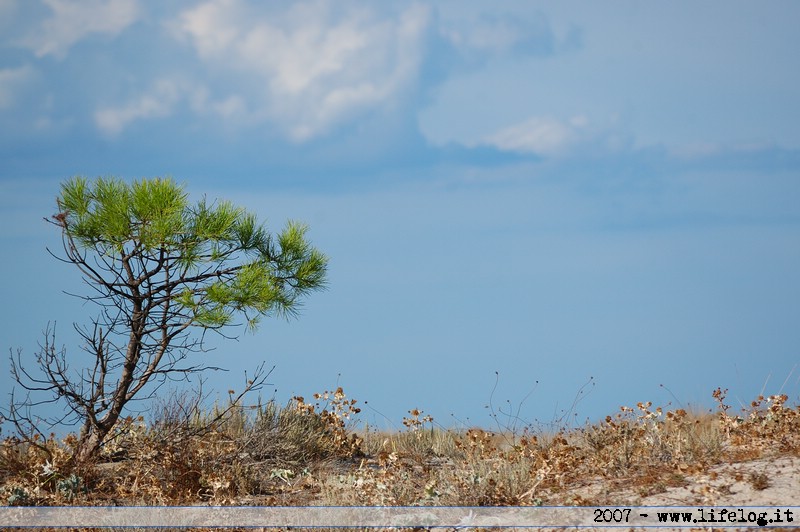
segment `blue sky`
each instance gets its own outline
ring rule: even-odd
[[[489,399],[497,409],[512,405],[526,421],[548,422],[570,408],[585,383],[587,395],[575,407],[579,420],[598,418],[637,401],[710,406],[712,389],[731,388],[731,400],[747,403],[760,392],[799,394],[800,390],[800,132],[799,5],[795,2],[533,2],[250,2],[239,0],[155,3],[136,0],[0,0],[0,250],[2,254],[0,346],[32,356],[47,321],[56,321],[60,341],[81,361],[71,322],[86,323],[95,311],[60,292],[83,289],[75,271],[49,257],[44,247],[59,248],[59,235],[41,219],[53,213],[59,182],[73,175],[139,178],[170,174],[196,197],[225,198],[246,206],[277,230],[289,217],[310,223],[310,239],[330,257],[330,288],[307,299],[299,321],[266,320],[256,334],[218,344],[207,360],[231,370],[208,378],[217,390],[240,387],[244,371],[263,361],[276,366],[266,393],[282,400],[342,385],[348,395],[369,403],[361,419],[382,426],[399,422],[410,408],[422,408],[443,425],[491,425]],[[1,360],[0,389],[9,390],[8,361]]]

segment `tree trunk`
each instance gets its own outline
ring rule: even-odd
[[[99,452],[103,440],[109,431],[96,426],[92,426],[87,429],[85,426],[81,433],[80,438],[72,460],[75,463],[85,463],[94,459]]]

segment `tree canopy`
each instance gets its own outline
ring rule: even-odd
[[[113,178],[99,178],[92,184],[78,176],[64,183],[57,203],[62,212],[54,217],[64,231],[70,258],[75,258],[85,277],[92,283],[102,285],[110,294],[128,299],[151,298],[151,303],[164,303],[164,295],[181,305],[181,325],[195,324],[210,327],[229,325],[237,313],[243,313],[251,326],[255,326],[259,318],[273,313],[286,315],[296,313],[299,296],[324,286],[327,258],[305,240],[306,226],[290,221],[276,239],[257,223],[256,216],[223,200],[210,205],[205,199],[190,205],[186,192],[172,180],[158,178],[127,183]],[[83,254],[92,251],[101,262],[100,268],[90,267]]]

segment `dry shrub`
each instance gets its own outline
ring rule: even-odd
[[[365,452],[357,467],[333,475],[324,481],[325,503],[339,505],[412,505],[430,501],[434,494],[433,486],[429,484],[430,473],[437,457],[442,450],[448,447],[447,437],[433,426],[433,418],[416,409],[411,409],[409,418],[404,418],[403,423],[407,430],[400,433],[385,433],[366,430],[359,439]]]
[[[535,504],[539,502],[534,496],[536,487],[545,478],[541,471],[550,469],[535,437],[523,436],[514,445],[501,450],[499,444],[501,440],[496,434],[477,429],[461,434],[422,428],[425,423],[432,423],[432,418],[426,417],[423,423],[413,423],[414,419],[421,420],[417,411],[411,410],[412,418],[406,418],[408,431],[384,439],[382,443],[371,458],[361,462],[357,468],[328,480],[326,487],[326,504],[413,505],[490,505]],[[447,453],[436,453],[436,448]]]
[[[219,504],[229,504],[244,497],[259,496],[284,498],[298,484],[307,486],[307,478],[316,464],[328,460],[351,457],[359,453],[359,438],[347,432],[346,421],[356,409],[354,400],[347,400],[340,387],[336,392],[325,392],[314,397],[329,402],[323,407],[308,404],[299,396],[282,408],[273,401],[247,408],[229,404],[224,409],[216,408],[208,414],[176,422],[171,418],[154,422],[151,428],[139,427],[128,428],[115,447],[125,449],[125,458],[114,471],[117,496],[149,504],[172,504],[209,501]],[[207,418],[214,421],[206,425]]]
[[[604,422],[582,429],[582,437],[591,453],[590,460],[610,476],[626,476],[634,469],[662,465],[673,465],[691,463],[706,463],[716,461],[721,454],[721,441],[719,432],[714,430],[709,417],[690,415],[684,408],[666,412],[660,407],[652,409],[652,404],[639,402],[636,409],[624,407],[613,417],[607,416]]]
[[[17,505],[51,505],[68,504],[82,498],[86,491],[86,482],[91,476],[93,470],[85,465],[76,466],[71,459],[78,441],[73,434],[59,441],[52,433],[46,440],[35,434],[29,442],[9,437],[0,443],[0,504]]]
[[[788,396],[783,394],[766,397],[760,396],[751,403],[749,410],[743,411],[742,415],[732,416],[728,413],[729,408],[723,403],[728,390],[718,389],[713,393],[719,404],[719,421],[732,447],[731,455],[741,458],[755,458],[763,454],[789,453],[800,454],[800,405],[793,408],[787,407]]]
[[[446,504],[487,506],[506,505],[522,505],[540,502],[535,498],[535,490],[549,474],[553,466],[548,460],[547,450],[542,447],[535,436],[524,435],[508,448],[500,449],[505,440],[494,433],[478,429],[470,429],[456,443],[463,456],[456,464],[451,474],[453,485],[453,489],[444,492]],[[451,480],[443,477],[442,482]]]
[[[431,415],[424,415],[424,411],[415,408],[408,411],[410,417],[403,417],[403,424],[407,430],[399,431],[380,431],[372,430],[368,427],[361,433],[362,447],[365,454],[369,456],[375,456],[385,452],[395,452],[402,456],[411,456],[418,460],[445,458],[452,456],[456,451],[456,441],[459,435],[454,431],[445,429],[435,423]]]

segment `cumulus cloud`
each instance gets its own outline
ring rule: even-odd
[[[370,4],[339,2],[334,4],[325,0],[290,4],[288,8],[278,10],[273,6],[258,6],[237,0],[211,0],[181,12],[171,26],[175,37],[191,44],[198,56],[209,67],[239,77],[244,88],[237,100],[229,100],[232,110],[242,104],[242,98],[254,112],[256,119],[277,123],[288,136],[296,141],[303,141],[324,133],[332,127],[361,113],[392,103],[416,78],[422,58],[424,36],[430,20],[428,7],[412,4],[395,16],[376,13]]]
[[[584,138],[588,120],[583,116],[575,116],[569,120],[564,121],[549,117],[534,117],[520,123],[505,128],[485,138],[484,143],[494,146],[502,150],[543,155],[555,155],[562,154],[575,144]]]
[[[10,108],[14,103],[19,92],[22,88],[34,75],[34,69],[30,66],[26,66],[15,68],[0,69],[0,109]]]
[[[37,57],[52,55],[58,58],[63,58],[74,44],[91,34],[117,35],[139,18],[141,10],[137,0],[42,0],[52,11],[51,17],[43,21],[41,25],[22,39],[21,44],[33,50]]]
[[[179,102],[183,95],[183,89],[180,83],[166,79],[155,82],[151,89],[120,106],[108,106],[98,109],[94,115],[95,124],[101,131],[108,135],[113,136],[118,134],[133,121],[145,118],[164,117],[170,115],[175,105]]]

